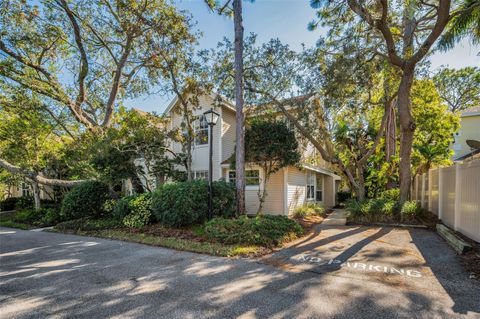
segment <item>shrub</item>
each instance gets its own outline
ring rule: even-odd
[[[298,218],[302,218],[312,216],[320,216],[324,215],[325,209],[320,205],[313,203],[308,203],[304,205],[295,209],[294,213],[294,217]]]
[[[15,221],[22,223],[32,224],[37,221],[41,220],[45,212],[44,210],[40,209],[41,210],[27,209],[22,209],[15,214]]]
[[[15,209],[22,209],[33,208],[33,204],[34,202],[33,197],[29,196],[23,196],[19,198],[15,205]]]
[[[66,194],[62,202],[61,211],[62,218],[65,220],[91,216],[96,218],[102,214],[102,207],[108,196],[108,187],[103,183],[95,181],[86,181],[76,186]]]
[[[112,215],[115,207],[117,203],[117,200],[113,199],[107,199],[102,206],[102,210],[108,215]]]
[[[124,197],[117,201],[114,207],[112,212],[113,218],[114,218],[119,221],[123,221],[123,220],[131,211],[130,212],[129,202],[136,196],[132,195],[130,196]]]
[[[191,225],[205,221],[208,215],[208,185],[206,180],[195,180],[193,181],[181,182],[165,184],[154,193],[152,201],[153,213],[158,221],[167,226],[174,227]],[[214,216],[230,217],[234,215],[235,211],[235,191],[232,185],[223,181],[217,181],[213,183],[213,212]]]
[[[338,191],[337,194],[337,199],[339,203],[345,203],[352,198],[352,193],[349,191]]]
[[[14,210],[17,202],[18,202],[18,198],[14,197],[10,197],[0,201],[0,211],[9,211]]]
[[[60,210],[52,208],[48,208],[42,218],[42,223],[46,225],[54,225],[58,223],[63,221],[62,216],[60,212]]]
[[[243,216],[237,219],[215,218],[207,222],[203,228],[203,235],[210,240],[214,240],[226,244],[235,244],[258,245],[269,247],[274,247],[295,239],[303,235],[303,228],[296,222],[284,216],[260,215],[253,218]]]
[[[422,210],[421,209],[415,201],[405,201],[401,209],[401,213],[406,217],[412,217],[420,214]]]
[[[128,201],[128,206],[130,213],[123,218],[123,224],[128,227],[140,228],[146,225],[151,221],[152,215],[152,198],[151,193],[145,193],[132,198]]]
[[[384,199],[394,201],[398,201],[400,197],[400,192],[399,188],[391,188],[393,189],[386,190],[381,192],[378,197],[381,199]]]

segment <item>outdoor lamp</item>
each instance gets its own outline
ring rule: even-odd
[[[205,117],[205,121],[206,120],[208,125],[211,126],[216,125],[217,122],[219,117],[219,113],[215,112],[211,107],[211,109],[203,113]]]
[[[213,126],[216,125],[217,121],[219,117],[219,113],[215,112],[211,107],[211,109],[203,113],[205,120],[209,126],[209,162],[208,185],[208,217],[210,220],[213,216],[213,189],[212,185],[213,159],[212,161],[213,155]]]

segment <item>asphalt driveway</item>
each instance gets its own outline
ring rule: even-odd
[[[480,318],[480,285],[465,273],[453,251],[434,233],[426,230],[407,230],[342,226],[319,228],[315,234],[294,244],[290,247],[260,260],[232,259],[220,258],[124,242],[43,232],[35,232],[0,228],[0,318],[248,318],[440,318]]]

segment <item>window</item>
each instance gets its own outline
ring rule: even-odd
[[[208,144],[208,139],[209,127],[204,115],[201,115],[194,123],[195,144],[196,145],[204,145]]]
[[[321,202],[323,201],[323,176],[317,176],[316,181],[316,201]]]
[[[193,179],[206,179],[204,180],[208,179],[208,171],[194,171],[192,172],[193,176]]]
[[[246,186],[255,186],[260,185],[260,181],[259,170],[245,170],[245,180]],[[230,182],[235,183],[236,177],[236,172],[234,171],[229,171],[229,173],[228,178]]]
[[[30,196],[30,192],[29,185],[27,183],[23,182],[22,183],[22,197],[26,197]]]
[[[307,171],[307,200],[315,200],[315,174],[309,171],[308,173]]]

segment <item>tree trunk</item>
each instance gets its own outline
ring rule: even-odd
[[[41,208],[40,190],[39,185],[37,181],[32,181],[33,192],[34,202],[34,206],[35,210],[40,210]]]
[[[236,157],[235,161],[236,165],[236,211],[237,215],[245,214],[245,161],[244,138],[244,113],[243,108],[244,104],[243,87],[243,36],[242,13],[242,5],[241,0],[234,0],[233,4],[234,14],[235,47],[235,97],[236,119]]]
[[[385,144],[386,160],[388,164],[389,162],[390,167],[389,169],[391,170],[393,166],[392,159],[396,152],[396,119],[395,108],[391,107],[389,112],[388,117],[385,134]],[[392,176],[387,176],[388,179],[386,185],[386,189],[391,189],[395,187],[395,181]],[[391,103],[395,103],[394,99]],[[385,107],[388,108],[387,104]]]
[[[410,97],[411,89],[414,77],[414,69],[407,67],[403,72],[403,74],[398,91],[398,98],[397,102],[401,134],[400,139],[400,162],[399,166],[400,180],[400,202],[402,203],[408,200],[409,196],[411,176],[411,155],[415,126],[410,107],[411,102]]]
[[[364,177],[363,167],[358,166],[357,169],[357,181],[358,179],[357,186],[357,197],[359,201],[363,201],[367,198],[366,197],[365,180]]]

